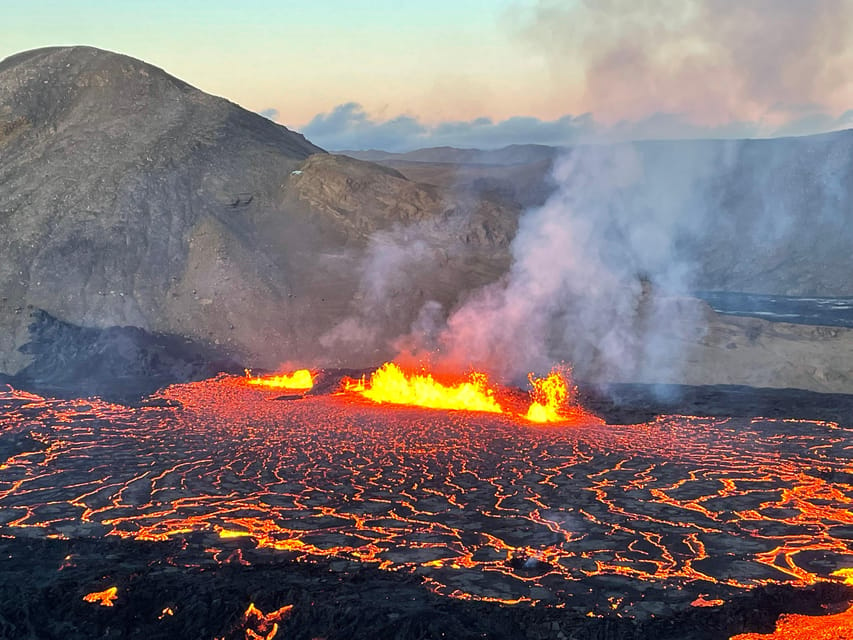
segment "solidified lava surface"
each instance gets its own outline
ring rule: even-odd
[[[581,424],[540,426],[498,415],[378,406],[343,395],[286,395],[226,377],[173,386],[132,408],[93,400],[54,400],[10,389],[0,394],[0,535],[8,541],[95,538],[107,544],[163,543],[181,550],[159,560],[183,572],[267,570],[284,561],[351,576],[367,570],[430,590],[430,598],[505,611],[507,607],[608,623],[590,637],[644,637],[623,631],[629,619],[636,630],[653,622],[723,609],[759,591],[841,585],[831,573],[853,565],[853,430],[827,421],[669,416],[634,425]],[[98,579],[68,595],[74,598],[112,586],[109,562]],[[292,602],[269,602],[268,608],[294,604],[293,617],[306,605],[296,584],[287,593]],[[761,631],[742,621],[725,632]]]

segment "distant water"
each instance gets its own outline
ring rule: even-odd
[[[853,327],[853,297],[801,297],[714,291],[700,291],[693,294],[704,300],[716,311],[723,314],[756,317],[772,321],[830,326]]]

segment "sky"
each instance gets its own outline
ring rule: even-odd
[[[488,148],[521,143],[558,144],[653,138],[762,137],[804,134],[853,127],[853,0],[432,0],[428,3],[379,0],[229,0],[133,0],[0,0],[0,58],[28,49],[54,45],[87,44],[143,59],[203,90],[224,97],[304,134],[329,150],[374,148],[395,151],[441,145]]]

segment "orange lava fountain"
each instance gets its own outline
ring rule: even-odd
[[[435,380],[431,374],[407,374],[395,363],[386,363],[371,375],[369,380],[344,380],[344,391],[357,393],[377,403],[387,403],[409,405],[435,409],[474,411],[496,413],[503,413],[503,409],[495,398],[494,392],[488,385],[487,375],[480,373],[472,373],[467,381],[446,385]]]
[[[313,377],[311,372],[306,369],[301,369],[289,374],[285,374],[263,377],[251,377],[249,370],[246,371],[246,380],[247,384],[273,388],[303,391],[310,390],[313,386]]]
[[[436,409],[473,411],[503,414],[536,423],[563,423],[571,421],[598,421],[596,417],[583,410],[576,402],[576,387],[572,384],[569,372],[555,369],[545,378],[535,378],[531,373],[529,379],[532,386],[531,403],[525,415],[504,408],[497,398],[497,392],[490,384],[486,374],[477,372],[469,374],[468,379],[451,384],[446,384],[436,381],[430,373],[408,373],[392,362],[387,362],[375,371],[369,378],[363,377],[357,380],[347,379],[343,380],[343,393],[354,393],[380,404],[386,403]]]
[[[532,394],[532,402],[525,416],[528,421],[539,423],[564,422],[573,418],[588,416],[575,402],[577,390],[571,383],[569,373],[557,370],[553,370],[546,378],[537,379],[530,374],[529,379],[533,389]]]

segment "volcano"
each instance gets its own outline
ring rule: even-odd
[[[485,301],[513,275],[524,206],[542,204],[546,182],[532,178],[536,190],[522,199],[493,185],[439,185],[411,180],[399,169],[326,152],[294,132],[132,58],[87,47],[58,47],[22,53],[0,62],[0,370],[6,372],[0,392],[0,637],[295,638],[727,638],[795,629],[847,629],[853,592],[853,490],[851,436],[853,329],[717,315],[706,303],[677,291],[657,290],[642,272],[616,283],[626,327],[638,328],[619,355],[632,364],[610,379],[600,352],[620,337],[606,314],[586,314],[589,330],[564,339],[572,317],[555,313],[563,333],[543,326],[547,344],[590,356],[575,366],[576,385],[565,366],[530,374],[528,384],[447,361],[415,371],[390,360],[396,355],[416,356],[413,333],[440,346],[440,321],[485,290]],[[503,158],[501,172],[471,171],[479,178],[511,180],[512,164]],[[454,154],[455,161],[480,162],[487,155]],[[644,357],[647,342],[658,349],[653,368]],[[534,279],[518,289],[523,298],[540,284]],[[474,314],[473,338],[480,338],[482,314]],[[519,326],[532,335],[536,323],[522,316]],[[543,149],[530,149],[528,160],[541,163]],[[617,249],[601,258],[626,262]],[[486,355],[501,349],[483,339]],[[603,235],[621,236],[619,223]]]
[[[452,305],[462,291],[496,278],[508,262],[506,251],[519,210],[493,200],[455,196],[451,191],[409,181],[392,169],[325,152],[304,137],[224,99],[205,94],[160,69],[133,58],[89,47],[56,47],[20,53],[0,62],[0,226],[0,370],[13,375],[32,361],[17,349],[29,340],[30,311],[42,310],[63,322],[94,329],[130,326],[152,333],[179,336],[254,366],[272,368],[289,358],[317,359],[321,352],[318,339],[346,315],[359,292],[362,264],[369,238],[396,225],[420,224],[426,239],[421,252],[440,257],[440,267],[424,270],[415,287],[396,288],[397,309],[416,309],[429,299]],[[388,317],[382,329],[399,334],[409,327],[409,312]],[[341,361],[354,354],[336,348]]]

